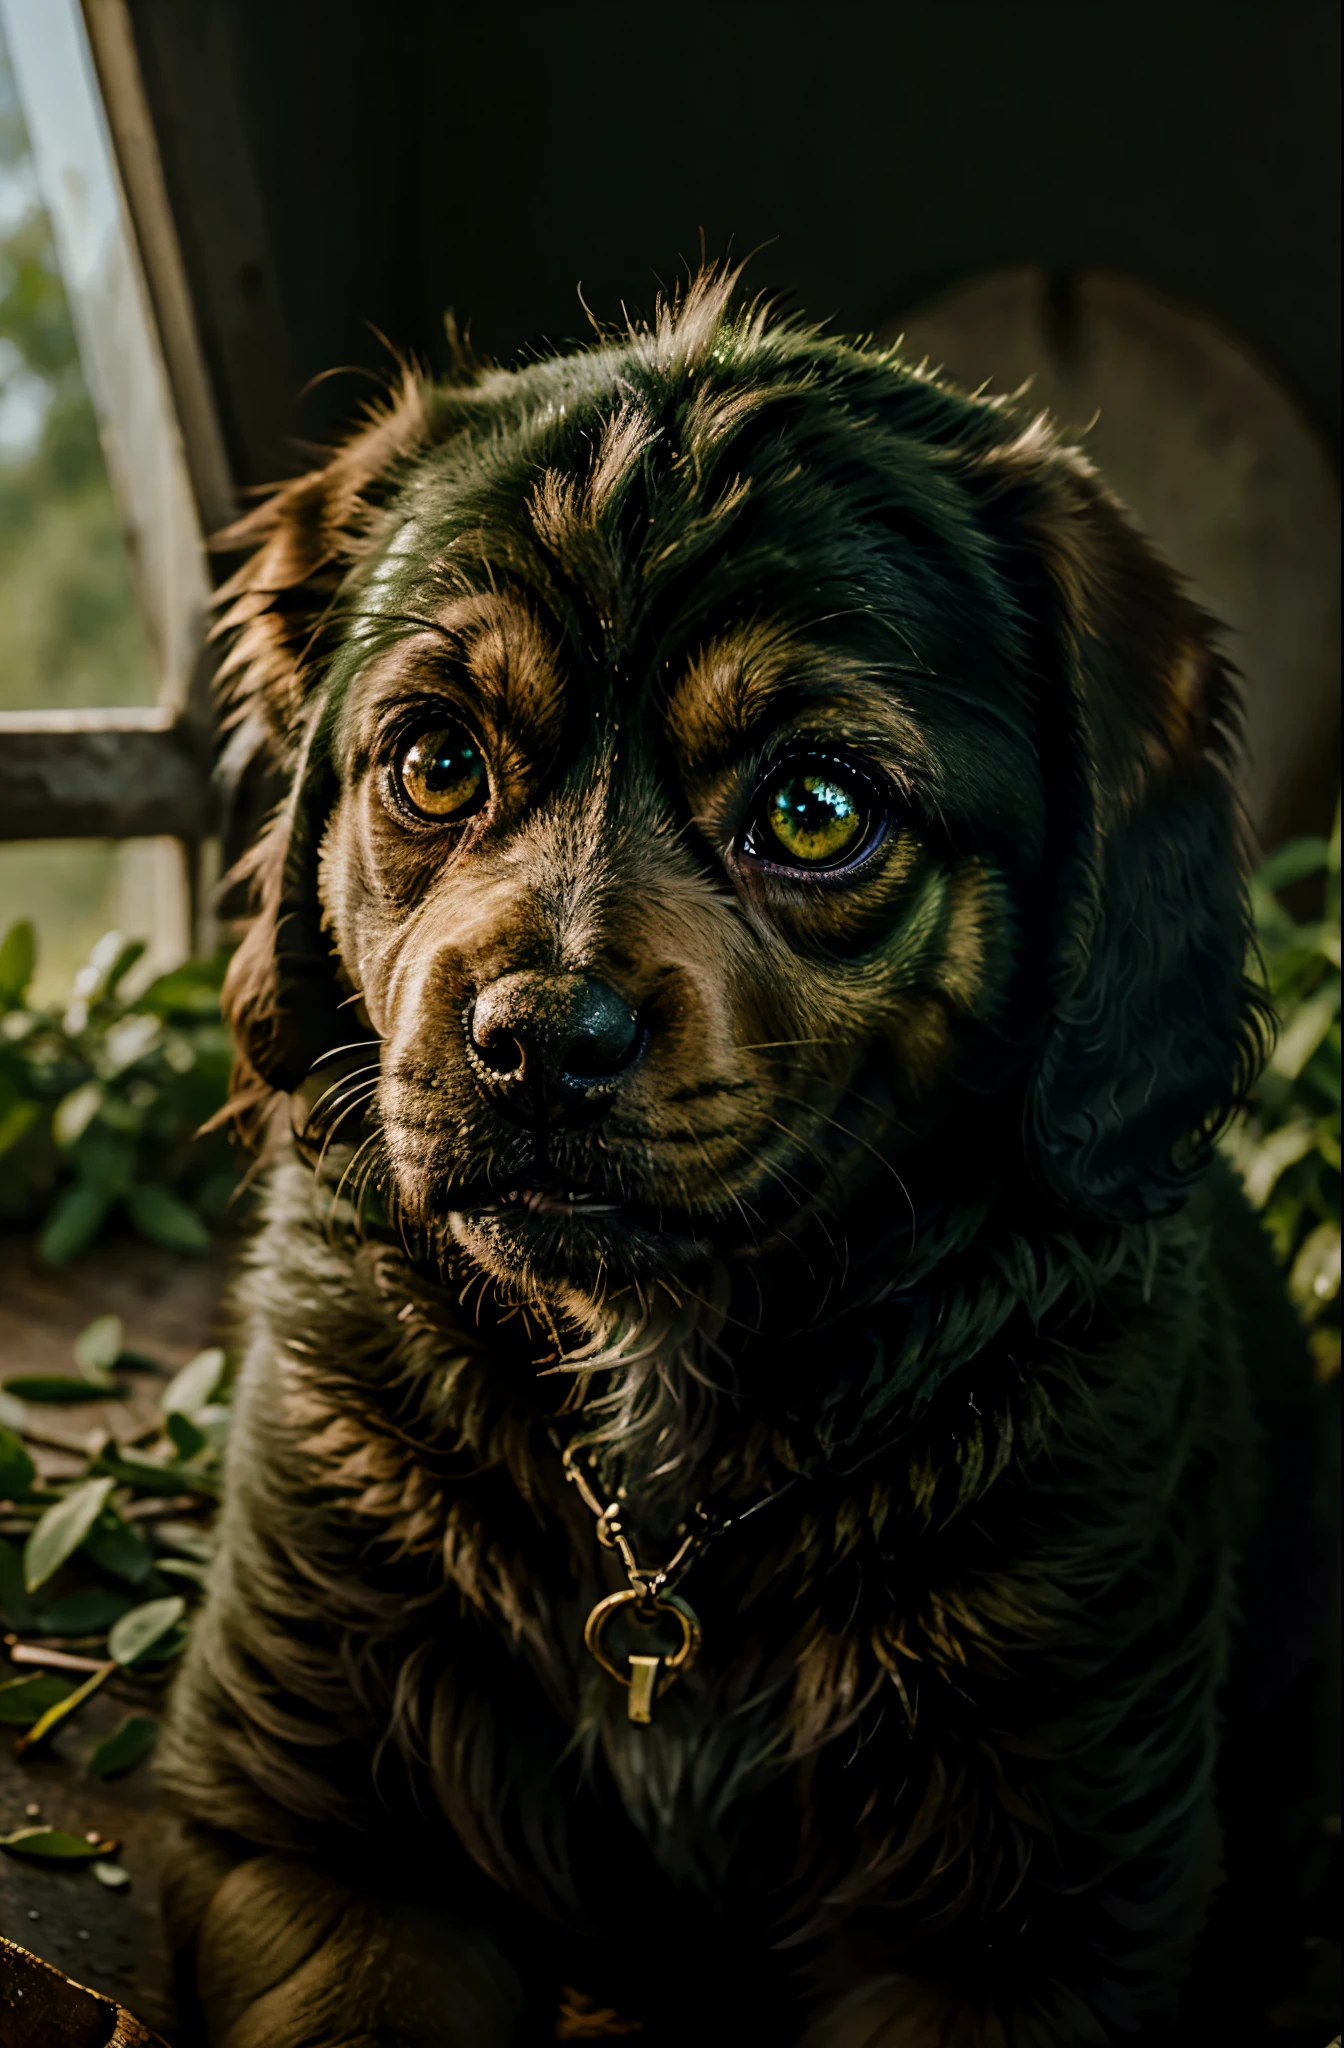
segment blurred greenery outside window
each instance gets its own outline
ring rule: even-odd
[[[56,258],[50,225],[37,186],[28,139],[7,53],[0,39],[0,710],[151,705],[155,695],[154,669]],[[35,994],[52,1000],[69,989],[73,974],[101,933],[111,926],[149,932],[163,865],[158,842],[49,841],[0,844],[0,926],[30,916],[41,937]]]

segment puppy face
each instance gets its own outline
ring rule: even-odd
[[[729,317],[723,288],[705,285],[649,336],[417,403],[352,477],[323,473],[315,501],[274,508],[265,546],[231,588],[243,636],[233,667],[278,721],[299,765],[270,907],[240,960],[232,1002],[245,1039],[267,1023],[266,1079],[294,1072],[282,1028],[296,1001],[275,965],[306,920],[308,977],[324,971],[378,1043],[377,1079],[360,1099],[379,1169],[404,1216],[511,1291],[587,1294],[724,1256],[753,1257],[832,1217],[914,1229],[922,1176],[953,1134],[1026,1117],[1029,1070],[1049,1042],[1069,919],[1121,836],[1159,804],[1222,804],[1217,934],[1223,1038],[1237,1038],[1241,939],[1227,796],[1210,746],[1222,684],[1198,619],[1077,464],[994,409],[949,395],[889,360]],[[316,625],[296,600],[344,550],[340,586]],[[1175,1119],[1187,1138],[1210,1114],[1188,1091]],[[1103,1080],[1122,1116],[1127,1052]]]
[[[416,556],[430,574],[395,600],[406,627],[354,677],[335,733],[342,792],[322,851],[321,896],[342,963],[384,1048],[377,1105],[397,1194],[410,1217],[427,1228],[446,1218],[458,1244],[498,1279],[565,1280],[586,1288],[731,1245],[748,1250],[804,1214],[842,1208],[875,1179],[874,1200],[901,1199],[886,1162],[900,1157],[950,1081],[963,1021],[999,1008],[1014,952],[1015,900],[1001,843],[1016,822],[1028,873],[1042,836],[1039,779],[1029,749],[1003,750],[1000,833],[934,834],[934,792],[955,786],[955,746],[856,656],[773,617],[720,625],[627,680],[588,666],[520,590],[466,597],[434,589],[442,542],[416,534]]]

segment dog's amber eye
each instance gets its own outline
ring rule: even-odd
[[[755,821],[747,842],[747,852],[778,865],[813,871],[844,866],[873,839],[875,795],[865,780],[838,761],[801,762],[787,768],[762,790]]]
[[[460,725],[447,724],[420,732],[400,753],[396,765],[397,780],[406,802],[419,814],[438,821],[461,822],[481,809],[489,796],[489,780],[485,760],[471,735]]]

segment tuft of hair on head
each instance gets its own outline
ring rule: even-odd
[[[743,267],[709,265],[692,277],[683,295],[679,288],[658,298],[652,323],[642,330],[632,328],[630,338],[637,351],[664,373],[702,368],[729,321],[730,310]],[[766,317],[763,309],[758,309],[737,325],[742,336],[762,331]]]

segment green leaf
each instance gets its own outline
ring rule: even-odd
[[[37,1247],[40,1258],[49,1266],[62,1266],[87,1247],[99,1233],[110,1206],[110,1197],[92,1187],[80,1184],[69,1188],[60,1196],[50,1213],[39,1237]]]
[[[1338,1296],[1341,1279],[1341,1233],[1338,1221],[1328,1220],[1319,1224],[1305,1240],[1294,1261],[1289,1281],[1289,1291],[1302,1308],[1310,1312]]]
[[[1278,891],[1328,866],[1330,851],[1328,843],[1320,837],[1304,837],[1287,842],[1268,856],[1259,869],[1258,880],[1269,890]]]
[[[6,1539],[0,1539],[0,1615],[10,1628],[21,1631],[31,1627],[33,1617],[32,1608],[24,1581],[22,1556],[18,1548]]]
[[[1258,940],[1267,952],[1272,951],[1296,933],[1296,925],[1273,894],[1262,886],[1258,878],[1254,877],[1250,881],[1249,894]]]
[[[135,1169],[135,1148],[125,1137],[112,1134],[100,1126],[97,1130],[84,1134],[71,1150],[80,1183],[104,1196],[109,1202],[125,1193]]]
[[[1296,1079],[1329,1031],[1340,1011],[1340,979],[1336,977],[1301,1003],[1285,1024],[1270,1064],[1275,1073],[1288,1079]]]
[[[103,1510],[116,1481],[109,1477],[87,1480],[77,1485],[59,1502],[46,1510],[27,1539],[24,1555],[25,1585],[30,1594],[43,1585],[80,1546]]]
[[[89,1080],[79,1085],[63,1098],[57,1106],[52,1118],[52,1131],[57,1144],[68,1150],[81,1138],[103,1105],[104,1093],[102,1085],[96,1080]]]
[[[132,1666],[174,1629],[184,1616],[187,1604],[181,1596],[170,1596],[138,1606],[122,1617],[111,1631],[108,1640],[108,1652],[119,1666]]]
[[[113,930],[102,935],[92,948],[75,981],[75,992],[90,1004],[115,994],[122,980],[146,951],[146,942],[139,939],[126,940],[120,932]]]
[[[1323,1385],[1339,1376],[1341,1360],[1341,1346],[1339,1329],[1321,1323],[1311,1330],[1308,1337],[1308,1345],[1313,1361],[1318,1382]]]
[[[208,1448],[210,1439],[184,1414],[177,1411],[170,1411],[166,1418],[166,1429],[179,1458],[184,1461],[189,1461]]]
[[[101,1515],[84,1540],[81,1550],[100,1568],[132,1585],[138,1585],[148,1576],[153,1566],[153,1553],[141,1532],[108,1509]]]
[[[40,1633],[58,1635],[87,1635],[105,1632],[128,1610],[130,1602],[127,1596],[108,1588],[90,1587],[67,1595],[40,1613],[36,1626]]]
[[[0,1499],[11,1501],[21,1499],[31,1487],[35,1476],[35,1467],[21,1439],[10,1429],[0,1426]]]
[[[1282,1173],[1314,1149],[1316,1142],[1316,1126],[1310,1121],[1301,1120],[1280,1126],[1272,1132],[1255,1148],[1249,1161],[1244,1163],[1244,1182],[1247,1199],[1257,1209],[1263,1207]]]
[[[132,1221],[141,1235],[169,1250],[192,1254],[210,1251],[212,1240],[208,1231],[195,1213],[165,1186],[144,1184],[127,1187],[124,1198]]]
[[[40,1105],[34,1101],[25,1099],[14,1102],[0,1116],[0,1158],[14,1148],[27,1133],[40,1119],[42,1113]]]
[[[1301,956],[1300,965],[1304,970],[1318,966],[1321,960],[1326,960],[1338,970],[1340,963],[1340,940],[1338,924],[1327,920],[1299,925],[1295,929],[1295,944],[1290,950],[1290,955]]]
[[[96,1747],[86,1767],[89,1774],[102,1777],[117,1775],[130,1771],[146,1759],[156,1745],[159,1731],[157,1720],[145,1715],[132,1715]]]
[[[7,1010],[20,1007],[30,984],[36,963],[37,952],[35,931],[31,920],[21,919],[10,926],[0,947],[0,1009]]]
[[[207,1566],[178,1558],[167,1557],[159,1560],[158,1569],[162,1575],[170,1579],[178,1579],[197,1587],[203,1587],[207,1582]]]
[[[107,1377],[121,1355],[123,1332],[121,1318],[112,1314],[104,1314],[88,1324],[76,1339],[73,1348],[74,1356],[82,1371],[89,1378]]]
[[[210,957],[194,959],[159,976],[138,998],[136,1007],[163,1015],[184,1014],[198,1018],[213,1019],[218,1017],[220,990],[228,956],[222,952]]]
[[[1322,1043],[1312,1055],[1303,1071],[1303,1080],[1318,1088],[1327,1101],[1338,1109],[1341,1098],[1341,1078],[1339,1032],[1337,1026],[1332,1026]]]
[[[162,1395],[160,1405],[165,1414],[180,1413],[190,1417],[213,1400],[225,1372],[227,1361],[226,1354],[221,1348],[213,1347],[199,1352],[180,1369]]]
[[[117,1892],[125,1892],[131,1888],[131,1874],[118,1862],[107,1860],[99,1860],[92,1863],[91,1868],[94,1878],[107,1889]]]
[[[123,943],[107,975],[106,989],[109,996],[116,993],[125,977],[144,955],[148,949],[146,940],[134,938]]]
[[[161,1022],[156,1018],[135,1012],[122,1018],[108,1029],[103,1037],[98,1056],[99,1068],[105,1079],[113,1079],[147,1059],[161,1043],[163,1028]]]
[[[128,1450],[119,1453],[104,1449],[94,1462],[94,1468],[141,1491],[169,1496],[190,1492],[214,1501],[218,1498],[219,1486],[217,1481],[202,1471],[177,1465],[164,1465]]]
[[[0,1848],[12,1855],[36,1861],[78,1863],[89,1863],[98,1859],[105,1853],[103,1844],[88,1842],[85,1838],[51,1827],[31,1826],[0,1837]]]
[[[202,1566],[209,1564],[214,1554],[214,1545],[208,1533],[191,1523],[165,1520],[155,1526],[155,1539],[158,1547],[176,1552]]]
[[[144,1654],[135,1668],[160,1671],[180,1657],[186,1649],[191,1639],[191,1624],[185,1620],[166,1634]]]
[[[162,1377],[168,1376],[168,1369],[152,1356],[133,1347],[124,1346],[117,1361],[118,1368],[124,1371],[134,1371],[147,1373]]]
[[[69,1697],[73,1687],[53,1673],[42,1672],[11,1680],[0,1686],[0,1724],[30,1727],[51,1708]]]
[[[213,1402],[196,1411],[191,1419],[212,1446],[219,1451],[225,1450],[229,1441],[233,1420],[233,1411],[228,1403]]]
[[[73,1375],[18,1375],[7,1378],[3,1383],[4,1392],[26,1401],[54,1405],[73,1405],[108,1398],[126,1398],[126,1390],[114,1383],[105,1388]]]

